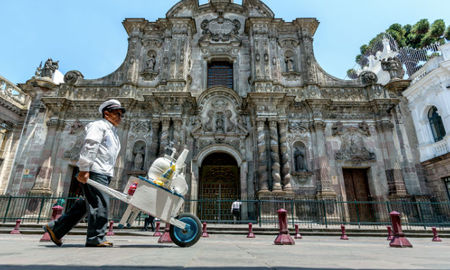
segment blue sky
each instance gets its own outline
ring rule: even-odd
[[[145,18],[150,21],[165,17],[166,13],[178,0],[84,0],[70,1],[56,0],[0,0],[0,74],[14,83],[23,83],[32,76],[39,63],[50,57],[60,61],[60,70],[63,74],[70,70],[80,70],[87,79],[99,78],[106,75],[118,68],[125,58],[127,47],[127,35],[121,23],[126,18]],[[430,22],[440,18],[445,20],[446,25],[450,24],[450,0],[386,0],[368,1],[346,0],[265,0],[264,2],[272,9],[276,17],[291,22],[294,18],[316,17],[320,22],[314,41],[315,55],[319,63],[329,74],[344,79],[346,70],[354,66],[354,58],[359,52],[359,47],[378,33],[383,31],[393,23],[412,24],[423,18],[428,18]],[[200,3],[204,3],[208,0],[201,0]]]

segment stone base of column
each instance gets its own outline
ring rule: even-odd
[[[318,192],[316,196],[318,200],[336,200],[337,196],[336,192],[335,192],[331,190],[323,190],[319,192]]]
[[[273,193],[269,190],[259,190],[257,193],[257,195],[258,199],[262,199],[263,198],[268,197]]]
[[[28,196],[52,196],[52,190],[47,188],[34,188],[29,191],[28,192]]]

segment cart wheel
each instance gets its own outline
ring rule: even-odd
[[[177,245],[181,247],[189,247],[193,245],[200,239],[201,233],[201,223],[199,219],[195,216],[187,213],[183,213],[178,216],[177,219],[189,225],[187,229],[183,230],[175,226],[170,226],[170,236],[173,242]]]

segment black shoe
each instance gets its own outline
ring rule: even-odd
[[[62,246],[62,242],[61,239],[57,238],[55,234],[48,224],[47,224],[43,226],[44,231],[48,233],[50,237],[50,238],[54,244],[58,246]]]
[[[86,243],[85,246],[88,247],[113,247],[113,243],[111,242],[105,241],[103,242],[98,244],[94,244]]]

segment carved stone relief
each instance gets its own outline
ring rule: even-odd
[[[200,27],[202,31],[203,36],[200,38],[200,42],[204,41],[221,42],[229,42],[233,40],[237,40],[239,32],[241,25],[240,21],[236,19],[232,20],[224,18],[222,14],[218,14],[220,15],[216,18],[211,20],[206,20],[206,19],[202,21]]]
[[[353,162],[371,161],[376,160],[375,153],[369,151],[365,146],[363,136],[358,130],[358,128],[352,127],[346,129],[345,133],[341,136],[342,142],[341,146],[340,151],[336,152],[335,156],[336,160],[348,161]]]

